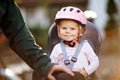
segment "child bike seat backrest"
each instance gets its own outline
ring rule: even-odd
[[[88,40],[88,41],[97,55],[98,55],[99,50],[101,42],[101,36],[99,32],[96,28],[95,24],[89,21],[87,22],[86,31],[82,38],[84,40]],[[49,30],[48,35],[48,54],[49,56],[53,48],[56,44],[60,42],[60,38],[58,37],[57,28],[55,23],[53,23]]]
[[[101,39],[102,41],[100,33],[97,29],[95,24],[89,21],[87,21],[86,31],[85,32],[83,36],[82,35],[82,40],[88,40],[89,43],[92,47],[95,53],[98,55],[100,46],[101,44]],[[55,23],[53,23],[49,30],[48,35],[48,54],[49,56],[54,46],[61,41],[59,37],[58,38],[57,27]],[[99,79],[95,72],[91,74],[87,79],[88,80],[99,80]]]

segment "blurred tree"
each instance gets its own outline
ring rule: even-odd
[[[112,16],[116,13],[118,12],[117,9],[116,5],[114,1],[115,0],[109,0],[107,9],[107,13],[111,16]]]
[[[114,0],[109,0],[108,4],[107,11],[109,18],[105,28],[106,32],[108,30],[116,29],[115,28],[117,25],[117,23],[115,19],[115,16],[114,16],[118,11],[115,3]]]
[[[105,29],[105,34],[106,32],[105,36],[106,34],[105,42],[104,47],[105,45],[104,50],[105,48],[105,53],[112,54],[114,54],[118,53],[118,42],[117,44],[118,40],[118,28],[117,21],[115,17],[117,15],[118,11],[116,4],[115,4],[114,0],[108,0],[107,10],[106,10],[108,14],[109,18],[106,24]]]

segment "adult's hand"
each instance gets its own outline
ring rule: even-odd
[[[64,72],[70,75],[70,76],[74,76],[74,73],[66,67],[65,67],[58,65],[54,65],[51,69],[48,74],[48,79],[51,80],[56,80],[54,76],[53,75],[54,72]]]
[[[72,71],[74,72],[78,72],[82,74],[85,78],[89,75],[88,74],[84,69],[76,69]]]

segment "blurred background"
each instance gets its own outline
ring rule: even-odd
[[[48,32],[49,28],[52,24],[54,22],[54,18],[57,11],[63,7],[66,6],[74,6],[78,7],[84,11],[85,11],[85,14],[89,21],[93,22],[95,23],[98,30],[100,31],[102,39],[102,43],[100,48],[99,55],[98,55],[100,59],[100,65],[97,71],[96,72],[100,80],[120,80],[120,62],[119,64],[120,58],[120,33],[120,0],[15,0],[18,5],[19,6],[25,22],[26,22],[27,27],[29,28],[35,38],[36,42],[43,48],[44,52],[47,52],[48,38]],[[32,80],[32,69],[19,57],[8,47],[8,42],[5,36],[1,33],[0,32],[1,37],[0,38],[0,80]]]

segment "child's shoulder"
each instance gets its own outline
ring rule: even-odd
[[[58,43],[53,47],[60,47],[60,43]]]
[[[90,46],[90,44],[88,40],[81,41],[85,44],[82,45],[86,46]]]
[[[92,43],[90,41],[86,40],[84,40],[84,42],[83,47],[86,48],[92,48],[93,50]]]
[[[89,44],[88,40],[84,40],[80,43]]]

